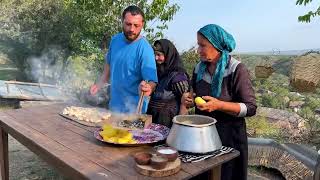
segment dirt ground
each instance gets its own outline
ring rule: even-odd
[[[65,180],[65,178],[63,177],[41,159],[25,147],[10,136],[9,137],[9,179],[12,180]]]

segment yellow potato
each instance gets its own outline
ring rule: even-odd
[[[119,129],[119,131],[117,135],[119,137],[124,137],[128,135],[129,133],[130,135],[130,132],[126,130]]]
[[[118,143],[118,138],[116,137],[111,137],[106,140],[107,141],[113,143]]]
[[[137,143],[136,140],[132,139],[127,143],[132,144],[136,144]]]
[[[196,97],[195,99],[195,103],[198,105],[206,103],[206,101],[200,97]]]
[[[122,134],[126,133],[126,130],[120,129],[118,129],[118,134]]]
[[[131,140],[129,139],[123,138],[119,138],[118,141],[118,143],[123,144],[127,143]]]
[[[103,130],[109,130],[114,128],[109,124],[104,124],[102,127]]]
[[[103,135],[102,136],[103,140],[105,141],[109,141],[110,137]]]
[[[117,132],[117,130],[115,129],[109,129],[111,130],[106,130],[100,131],[100,135],[102,136],[111,137],[116,136]]]
[[[131,143],[129,144],[134,144],[137,142],[133,139],[133,135],[128,130],[120,129],[113,128],[111,125],[103,125],[103,131],[101,131],[98,133],[102,136],[103,140],[112,143],[117,143],[124,144]]]
[[[133,135],[130,133],[128,133],[123,136],[121,137],[124,138],[129,139],[129,140],[133,138]]]

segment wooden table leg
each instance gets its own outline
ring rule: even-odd
[[[314,171],[313,180],[319,180],[320,178],[320,151],[319,149],[318,154],[316,166]]]
[[[9,180],[9,173],[8,150],[8,134],[0,127],[0,161],[0,179],[3,180]]]
[[[207,179],[214,180],[220,180],[221,178],[221,165],[214,167],[213,169],[209,171],[209,178]]]

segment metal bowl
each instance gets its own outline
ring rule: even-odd
[[[220,138],[215,125],[216,119],[210,117],[199,115],[178,115],[173,118],[173,125],[167,138],[166,143],[170,146],[175,148],[179,151],[194,153],[206,153],[214,151],[220,149],[222,145]]]

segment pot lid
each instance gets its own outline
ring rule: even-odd
[[[217,122],[216,119],[207,116],[199,115],[178,115],[173,118],[173,123],[179,124],[187,126],[196,127],[205,127],[210,126],[216,123]]]

